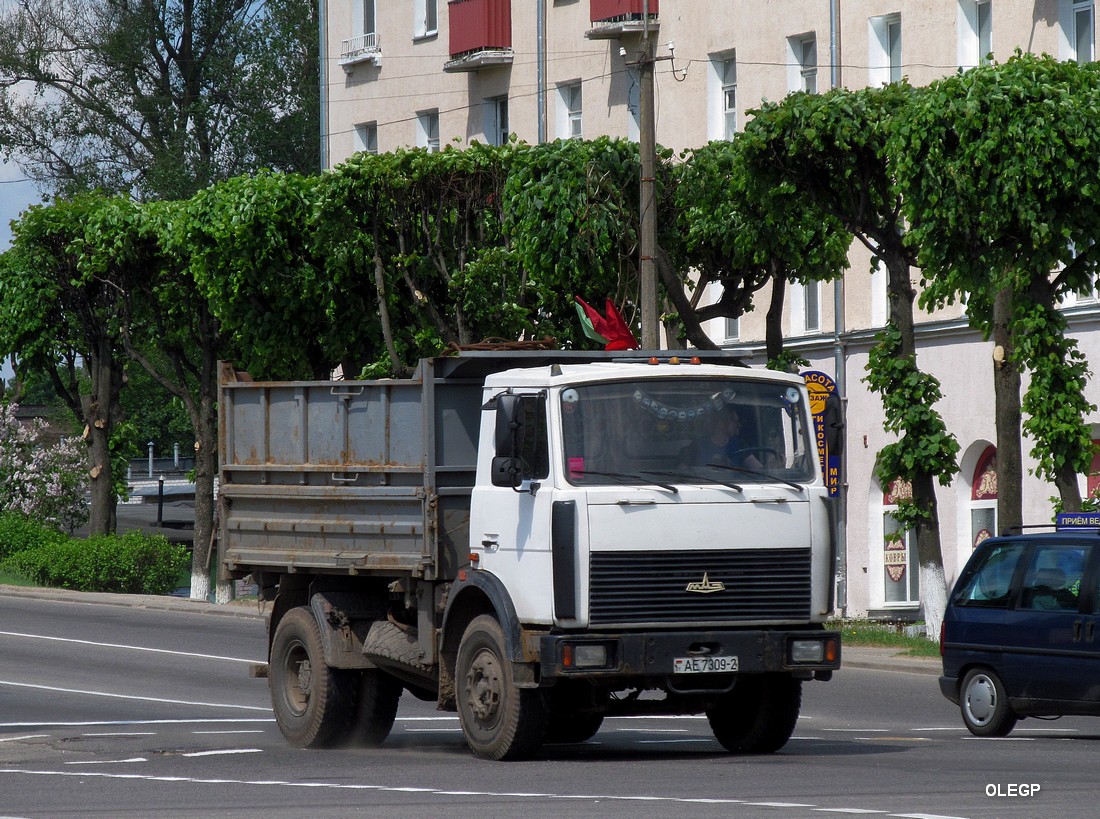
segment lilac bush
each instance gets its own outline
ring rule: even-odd
[[[37,418],[25,422],[16,417],[17,405],[13,403],[0,404],[0,511],[16,512],[39,522],[70,532],[88,519],[88,487],[84,448],[79,439],[68,438],[51,445],[45,441],[46,421]]]

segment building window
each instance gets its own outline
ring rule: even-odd
[[[899,501],[912,500],[912,487],[903,481],[895,480],[883,497],[883,530],[884,602],[886,606],[898,606],[911,607],[919,604],[919,566],[914,532],[910,530],[902,534],[896,516]]]
[[[439,130],[439,119],[438,110],[417,112],[417,146],[427,148],[431,153],[440,151]]]
[[[803,306],[804,328],[807,332],[820,330],[820,282],[810,281],[803,286]]]
[[[709,68],[707,82],[707,127],[708,139],[731,141],[737,132],[737,67],[735,50],[709,54]]]
[[[870,29],[869,46],[870,68],[870,85],[876,86],[900,81],[903,77],[901,17],[897,14],[880,17],[870,18],[869,23]]]
[[[361,0],[353,4],[353,25],[354,33],[359,35],[376,33],[376,10],[375,6],[376,0]]]
[[[971,545],[974,549],[983,541],[997,533],[996,517],[998,493],[996,458],[996,448],[989,445],[978,459],[972,476],[970,508],[971,518]]]
[[[437,0],[416,0],[414,7],[414,37],[423,37],[435,35],[438,27],[437,18]]]
[[[816,36],[811,34],[788,39],[788,51],[791,68],[788,79],[789,90],[817,93],[817,69]]]
[[[737,74],[735,57],[730,57],[721,61],[723,132],[723,139],[728,141],[733,139],[737,129]]]
[[[506,144],[509,137],[508,98],[506,96],[488,99],[484,103],[486,115],[485,133],[488,144],[498,146]]]
[[[1088,0],[1084,2],[1074,2],[1072,9],[1072,31],[1071,42],[1073,46],[1073,57],[1077,63],[1082,64],[1092,61],[1094,56],[1094,33],[1093,4],[1092,0]]]
[[[725,318],[725,336],[728,341],[735,341],[740,339],[740,318]]]
[[[958,64],[960,68],[965,69],[987,64],[992,50],[992,0],[959,0],[958,13]]]
[[[982,65],[988,65],[992,51],[992,5],[991,0],[976,0],[975,5],[976,31],[978,45],[977,64]]]
[[[356,125],[354,132],[354,147],[356,152],[363,152],[371,154],[378,154],[377,131],[377,124],[372,122],[363,124]]]
[[[559,127],[559,135],[565,138],[582,138],[582,87],[580,82],[560,86],[559,91],[559,110],[561,114],[561,123]]]
[[[790,299],[791,335],[802,335],[819,331],[821,325],[820,308],[820,282],[814,281],[808,281],[803,283],[797,282],[792,283],[788,291]]]

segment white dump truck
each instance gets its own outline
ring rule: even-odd
[[[259,382],[223,364],[220,395],[219,564],[223,579],[251,576],[270,606],[268,675],[276,721],[289,743],[305,747],[383,743],[392,727],[403,691],[458,713],[466,741],[476,756],[494,760],[527,757],[545,742],[582,742],[596,733],[607,715],[706,714],[717,741],[733,753],[773,753],[787,742],[798,719],[803,681],[828,679],[840,663],[840,636],[822,625],[831,612],[836,547],[831,503],[821,472],[807,390],[798,376],[746,367],[726,354],[611,353],[522,351],[468,353],[422,360],[408,380]]]

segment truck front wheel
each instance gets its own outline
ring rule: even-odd
[[[348,673],[326,666],[319,629],[310,610],[304,607],[289,610],[279,623],[272,642],[269,676],[273,708],[279,728],[289,743],[298,747],[309,748],[325,747],[336,743],[345,736],[350,726],[355,701],[354,680]]]
[[[456,664],[456,689],[459,717],[467,743],[477,757],[494,760],[509,760],[521,758],[531,753],[541,744],[547,729],[547,707],[543,693],[536,689],[520,689],[514,684],[510,662],[507,658],[503,631],[494,617],[482,615],[474,619],[465,630],[458,649]]]
[[[742,677],[735,686],[717,705],[706,712],[710,726],[717,740],[730,752],[740,754],[772,753],[783,747],[792,735],[799,715],[801,700],[801,681],[785,674],[762,674]]]

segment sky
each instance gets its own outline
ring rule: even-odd
[[[10,222],[18,218],[21,212],[30,205],[39,202],[40,198],[36,190],[17,166],[11,163],[0,162],[0,252],[5,251],[10,245],[11,237]],[[13,374],[6,358],[0,365],[0,378],[8,380]]]

